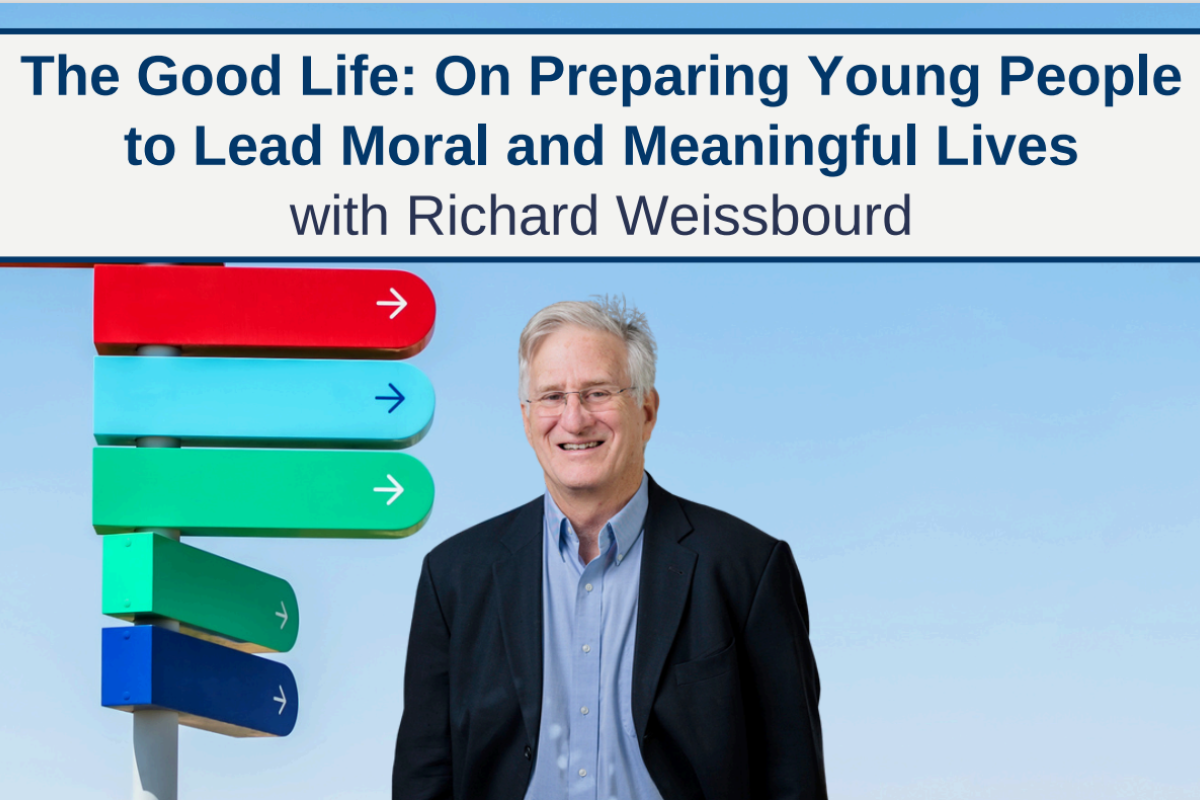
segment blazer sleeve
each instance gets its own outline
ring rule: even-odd
[[[752,718],[750,752],[757,763],[752,763],[753,797],[765,800],[827,800],[821,727],[818,710],[819,678],[809,638],[807,602],[798,570],[787,543],[777,542],[758,585],[743,634],[750,679],[746,686]]]
[[[404,686],[404,709],[397,739],[393,773],[393,800],[449,800],[453,797],[449,707],[449,655],[450,633],[441,608],[426,555],[418,584],[409,639]]]

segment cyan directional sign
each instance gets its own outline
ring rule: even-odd
[[[430,429],[434,411],[434,390],[429,380],[418,368],[406,363],[391,361],[96,356],[94,367],[94,429],[97,442],[106,445],[132,445],[137,437],[154,435],[180,438],[184,446],[322,447],[396,449],[413,445]]]
[[[282,652],[290,650],[296,641],[300,618],[295,592],[286,581],[186,544],[150,532],[108,536],[104,540],[102,613],[128,621],[179,620],[181,632],[246,652]]]
[[[285,736],[293,730],[297,717],[298,693],[294,677],[285,665],[261,656],[251,655],[156,626],[143,625],[102,629],[102,705],[130,712],[145,709],[177,710],[181,724],[233,736]]]
[[[128,533],[141,528],[172,528],[191,535],[371,538],[399,538],[413,533],[423,525],[433,505],[434,483],[427,469],[416,459],[402,452],[140,448],[100,447],[93,450],[93,525],[99,534]]]

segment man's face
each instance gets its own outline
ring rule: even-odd
[[[656,419],[658,403],[657,393],[649,390],[640,405],[631,391],[617,396],[609,407],[594,410],[584,407],[577,395],[570,395],[559,413],[549,414],[535,404],[522,404],[525,432],[546,475],[547,484],[561,496],[582,494],[606,499],[608,495],[635,491],[642,478],[644,445],[650,438]],[[534,355],[529,368],[529,398],[534,399],[555,391],[574,392],[602,386],[624,389],[630,385],[624,341],[614,334],[565,325],[543,340]]]

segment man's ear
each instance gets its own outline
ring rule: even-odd
[[[533,441],[531,427],[531,409],[528,404],[522,402],[519,404],[526,438],[532,447]]]
[[[660,397],[656,389],[651,389],[644,397],[642,405],[642,413],[644,414],[643,443],[648,442],[657,420],[660,401]]]

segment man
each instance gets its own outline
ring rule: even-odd
[[[404,708],[394,763],[393,800],[525,800],[770,800],[826,798],[818,704],[819,681],[808,637],[807,604],[789,546],[722,512],[676,497],[658,486],[644,471],[644,450],[657,421],[659,397],[655,389],[655,344],[643,315],[616,302],[559,302],[534,315],[521,335],[519,349],[521,408],[526,435],[545,473],[546,495],[451,538],[428,554],[419,579],[407,659]]]

